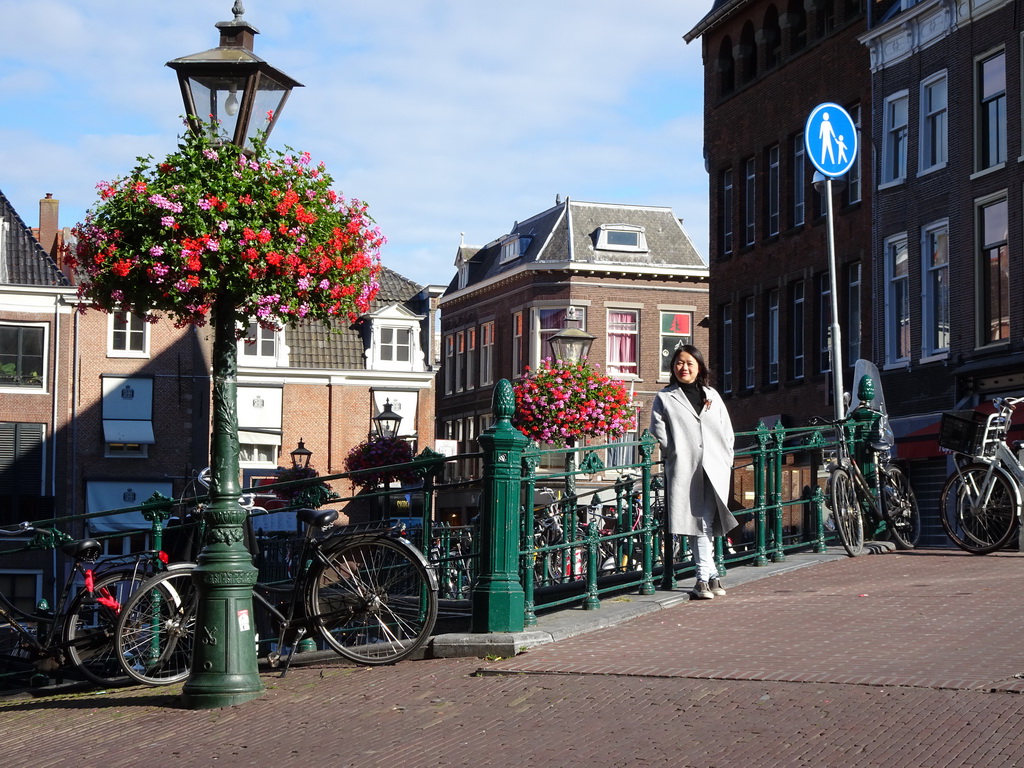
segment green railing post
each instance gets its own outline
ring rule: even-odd
[[[144,519],[152,524],[152,550],[162,550],[163,524],[170,518],[174,500],[158,492],[154,492],[151,497],[141,504],[141,513]]]
[[[772,470],[769,475],[770,484],[769,503],[773,510],[775,525],[775,544],[772,554],[772,560],[777,563],[785,562],[786,558],[784,547],[784,527],[782,497],[782,477],[784,430],[781,422],[777,421],[771,433],[770,443],[771,447],[771,464]]]
[[[757,552],[754,565],[763,566],[768,564],[767,549],[767,528],[765,478],[767,464],[765,456],[769,434],[763,422],[759,422],[756,431],[756,438],[758,446],[754,459],[755,471],[754,481],[755,493]]]
[[[652,514],[652,470],[653,456],[656,440],[646,428],[642,433],[639,448],[641,463],[641,490],[643,521],[641,528],[643,580],[639,591],[641,595],[653,595],[655,591],[653,579],[653,567],[652,544],[655,521]]]
[[[824,512],[823,510],[824,502],[824,493],[820,486],[816,485],[812,494],[811,503],[813,507],[816,524],[816,536],[814,542],[814,550],[817,554],[826,552],[827,548],[825,537]]]
[[[601,608],[597,584],[599,564],[599,525],[595,522],[588,522],[584,528],[587,558],[586,589],[587,593],[583,603],[584,610],[595,610]]]
[[[525,557],[521,571],[521,579],[524,591],[524,626],[534,626],[538,623],[535,609],[535,593],[537,573],[537,561],[539,556],[537,552],[537,540],[535,534],[535,517],[534,513],[536,472],[541,459],[535,454],[523,457],[523,466],[526,474],[525,495],[526,502],[523,514],[523,537]],[[548,557],[547,552],[542,557]],[[546,568],[542,572],[546,575]]]
[[[484,453],[480,534],[481,544],[481,563],[472,598],[472,631],[481,633],[521,631],[525,625],[525,597],[519,578],[519,544],[522,453],[529,440],[511,424],[515,403],[511,382],[502,378],[494,388],[492,408],[496,420],[478,439]]]

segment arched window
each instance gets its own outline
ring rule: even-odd
[[[744,26],[741,34],[740,43],[742,75],[741,79],[743,83],[749,83],[756,77],[757,71],[757,51],[753,24],[748,21]]]
[[[765,53],[765,68],[770,69],[775,67],[779,64],[781,56],[781,33],[777,9],[772,4],[767,10],[764,18],[762,35]]]
[[[719,82],[719,90],[722,95],[730,93],[735,89],[735,70],[733,58],[733,47],[731,39],[727,36],[721,42],[719,54],[716,64]]]
[[[807,43],[807,20],[803,0],[790,0],[787,9],[786,17],[788,32],[789,53],[792,54],[803,49]]]

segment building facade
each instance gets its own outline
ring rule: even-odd
[[[491,424],[492,386],[502,378],[514,380],[552,354],[549,338],[563,328],[574,313],[577,326],[595,337],[588,359],[613,378],[627,382],[640,406],[640,430],[647,424],[652,396],[668,382],[668,360],[677,343],[691,343],[707,348],[708,268],[670,208],[581,202],[564,199],[542,212],[515,223],[509,231],[482,247],[460,246],[456,260],[456,275],[441,300],[442,363],[437,392],[438,437],[454,451],[464,453],[477,451],[476,437]],[[461,493],[448,493],[440,503],[440,519],[461,524],[475,515],[478,503],[478,491],[471,487]],[[475,463],[466,460],[457,472],[468,482],[479,474]]]

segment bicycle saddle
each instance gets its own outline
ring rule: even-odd
[[[300,522],[304,523],[311,526],[322,527],[326,526],[336,521],[339,515],[338,511],[334,509],[321,510],[306,508],[302,508],[297,511],[297,516]]]
[[[81,561],[96,561],[102,554],[102,546],[99,541],[92,539],[87,539],[68,542],[61,545],[61,551],[65,554]]]

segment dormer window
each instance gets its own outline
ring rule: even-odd
[[[618,251],[637,252],[648,252],[648,248],[643,227],[632,225],[620,225],[603,225],[598,232],[597,249]]]
[[[513,235],[501,243],[501,250],[500,263],[504,264],[519,258],[527,250],[532,238]]]
[[[469,264],[463,260],[458,266],[458,287],[460,290],[465,288],[468,284],[469,272]]]

